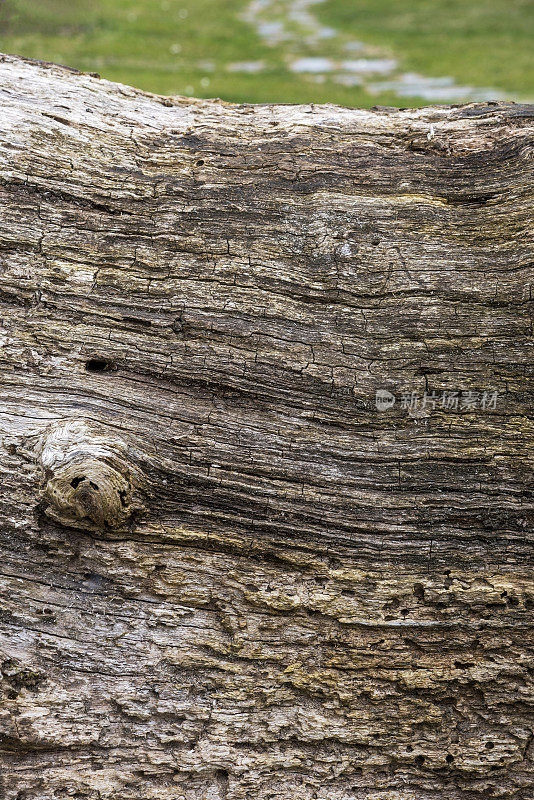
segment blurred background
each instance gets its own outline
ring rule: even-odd
[[[439,103],[510,99],[534,102],[534,0],[0,0],[0,51],[65,64],[156,93],[217,97],[236,102],[332,102],[350,106],[394,105],[403,107]]]

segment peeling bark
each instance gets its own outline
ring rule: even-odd
[[[1,794],[7,800],[413,800],[532,799],[534,788],[532,498],[534,448],[532,334],[534,108],[507,103],[407,110],[241,105],[155,96],[59,67],[3,56],[0,65],[0,298]],[[398,398],[381,412],[374,398],[383,389]],[[426,393],[426,404],[407,408],[401,397]]]

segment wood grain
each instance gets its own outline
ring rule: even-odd
[[[484,800],[531,800],[534,791],[533,636],[533,462],[534,107],[508,103],[405,110],[357,110],[326,106],[251,106],[155,96],[64,68],[3,55],[0,60],[0,464],[1,628],[0,787],[5,800]],[[378,389],[398,398],[385,412],[374,404]],[[401,397],[426,393],[427,407],[407,408]],[[458,391],[459,407],[441,402]],[[476,392],[476,408],[460,404]]]

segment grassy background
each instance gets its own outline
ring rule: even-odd
[[[501,89],[520,98],[534,99],[534,0],[407,0],[330,0],[323,6],[318,4],[315,13],[328,24],[350,32],[367,42],[391,47],[402,59],[403,67],[430,76],[453,76],[459,84]]]
[[[288,71],[281,50],[267,46],[239,16],[248,3],[242,0],[73,0],[3,0],[0,9],[0,50],[69,65],[157,93],[218,97],[237,102],[333,102],[351,106],[392,105],[424,105],[418,98],[400,100],[393,94],[369,95],[363,89],[342,87],[328,80],[322,85]],[[403,69],[417,71],[429,76],[452,76],[459,83],[503,89],[518,99],[534,99],[534,0],[328,0],[312,9],[322,22],[366,43],[377,45],[399,59]],[[226,67],[231,62],[264,60],[268,68],[258,76],[231,72]]]

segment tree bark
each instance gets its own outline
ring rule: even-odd
[[[532,343],[534,107],[505,103],[404,110],[297,106],[251,106],[152,95],[57,66],[3,56],[0,65],[0,292],[1,796],[7,800],[413,800],[533,799],[534,787],[532,500],[534,448]]]

